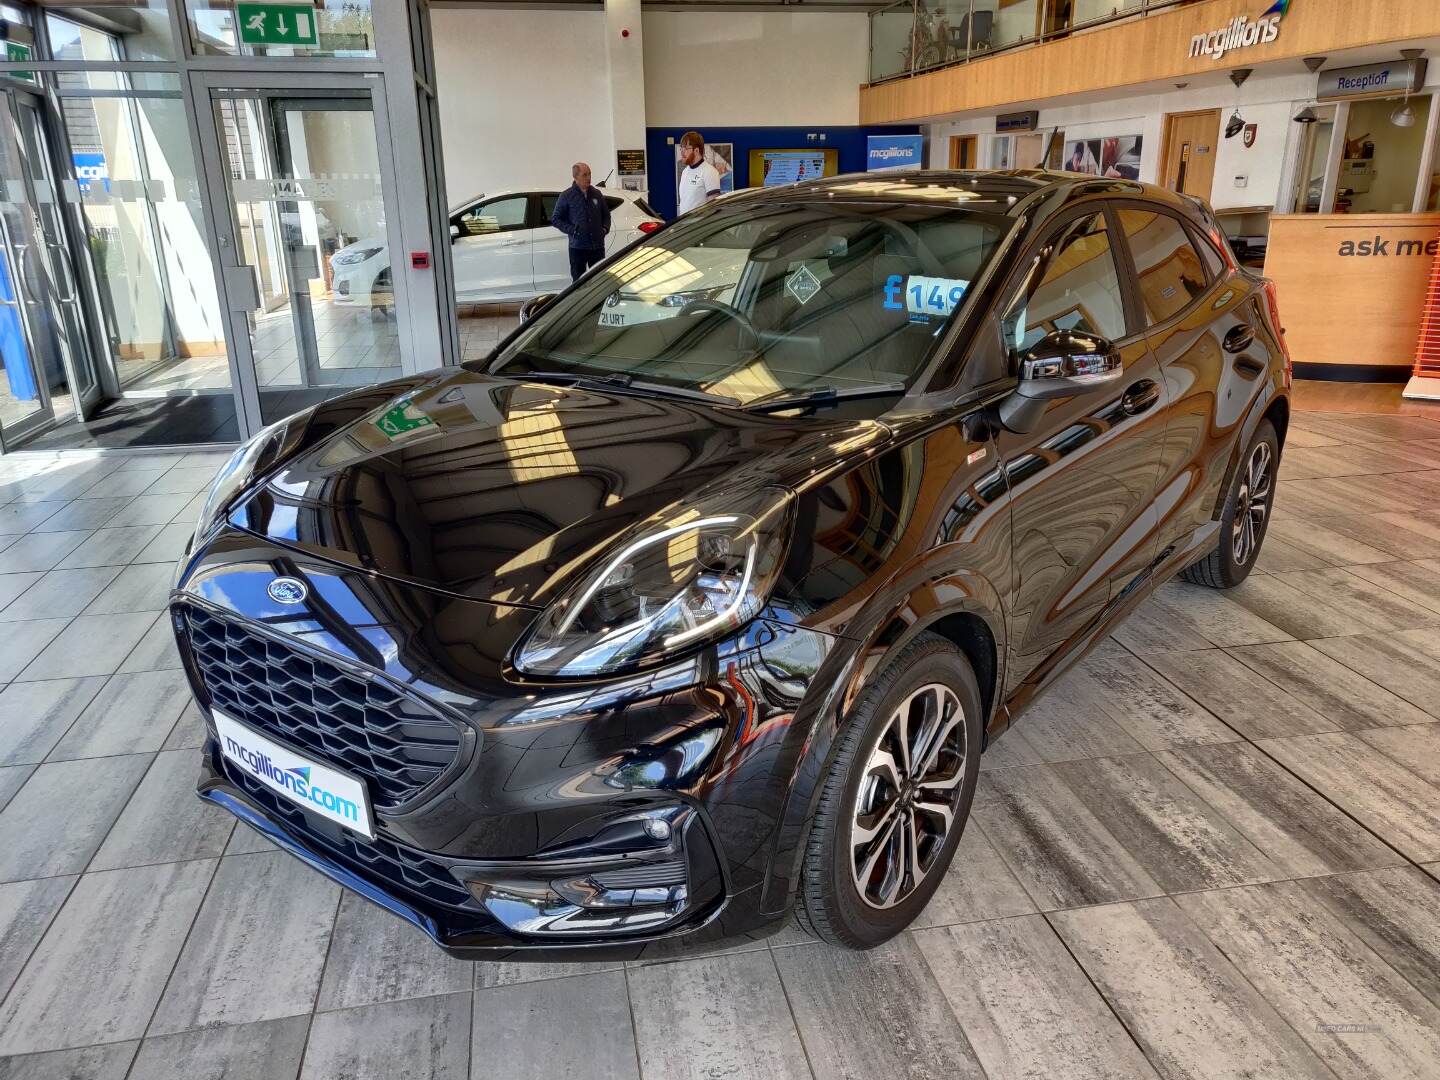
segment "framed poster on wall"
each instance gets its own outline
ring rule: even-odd
[[[1069,172],[1134,180],[1139,180],[1143,137],[1139,135],[1126,135],[1066,141],[1062,169]]]
[[[733,143],[707,143],[704,150],[705,160],[715,167],[720,177],[722,194],[732,192],[735,188],[734,157]],[[681,147],[677,141],[674,147],[676,185],[678,190],[680,175],[685,166],[680,156]]]

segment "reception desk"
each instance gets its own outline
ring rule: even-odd
[[[1275,282],[1281,319],[1297,378],[1404,382],[1411,373],[1431,268],[1440,245],[1440,213],[1406,214],[1272,215],[1264,271]]]

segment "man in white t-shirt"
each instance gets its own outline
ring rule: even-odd
[[[705,146],[703,137],[699,132],[689,131],[681,137],[679,145],[680,157],[685,166],[681,171],[678,183],[677,199],[678,215],[683,215],[717,198],[721,192],[721,181],[719,171],[705,159]]]

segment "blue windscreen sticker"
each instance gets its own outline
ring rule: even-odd
[[[907,310],[912,316],[929,317],[947,317],[961,304],[968,290],[970,282],[966,280],[914,275],[889,275],[883,287],[883,307],[888,310]]]

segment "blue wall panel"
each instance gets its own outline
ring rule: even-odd
[[[840,173],[863,172],[866,166],[867,136],[873,134],[917,134],[920,130],[917,125],[860,127],[707,127],[700,129],[707,142],[734,144],[738,188],[748,184],[750,150],[759,149],[832,149],[838,151]],[[678,140],[688,128],[648,128],[646,137],[649,200],[654,209],[669,220],[676,214],[675,148],[666,142],[667,138]],[[807,134],[825,134],[825,141],[809,141]]]

